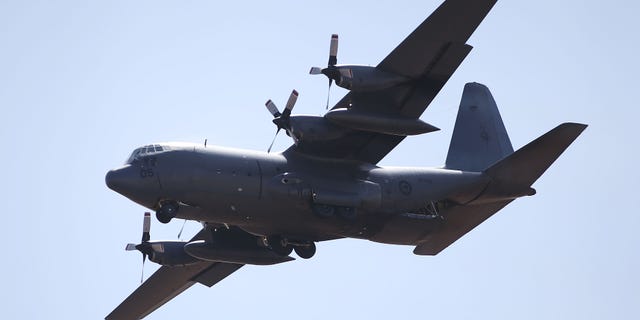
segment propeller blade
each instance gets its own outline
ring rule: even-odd
[[[329,57],[328,66],[333,66],[337,64],[337,60],[338,42],[338,35],[336,34],[332,34],[331,38],[330,47],[330,53]]]
[[[142,243],[148,242],[150,239],[150,218],[151,220],[150,213],[145,211],[143,221],[143,226]]]
[[[178,234],[178,239],[182,238],[181,237],[181,235],[182,233],[187,220],[185,218],[182,226]]]
[[[268,100],[265,104],[265,105],[274,118],[275,118],[281,115],[276,105],[271,101],[273,100]]]
[[[328,110],[329,103],[330,99],[330,92],[331,88],[330,90],[332,84],[332,80],[333,79],[329,78],[329,83],[327,97],[326,110]]]
[[[291,110],[292,110],[297,100],[298,96],[298,92],[294,89],[291,94],[288,100],[284,112],[283,110],[283,115],[287,116],[287,117],[291,114]]]
[[[270,153],[271,150],[273,146],[278,134],[280,130],[280,128],[278,128],[276,134],[275,134],[273,139],[269,147],[267,152]]]
[[[140,283],[142,283],[144,278],[144,267],[146,259],[146,255],[147,254],[143,253],[143,259],[141,272],[141,276]]]
[[[127,244],[125,248],[126,251],[132,251],[136,250],[142,253],[142,258],[143,260],[142,265],[141,284],[144,278],[144,267],[147,256],[147,254],[151,249],[151,245],[149,244],[150,236],[150,221],[151,217],[149,212],[145,212],[143,220],[143,227],[142,242],[136,245],[131,243]]]
[[[322,74],[322,68],[316,67],[312,67],[309,72],[309,74],[314,75]]]

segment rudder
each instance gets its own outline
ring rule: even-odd
[[[451,169],[480,172],[496,162],[513,153],[513,148],[503,123],[495,101],[487,87],[479,83],[467,83],[463,92],[445,165],[446,169]]]

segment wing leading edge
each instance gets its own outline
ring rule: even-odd
[[[373,91],[360,92],[352,91],[340,100],[332,109],[345,108],[353,108],[385,114],[417,118],[421,115],[472,49],[466,42],[491,9],[497,0],[448,0],[443,3],[384,59],[380,62],[376,68],[410,78],[410,82],[390,88]],[[317,156],[363,161],[376,164],[403,140],[405,136],[398,136],[353,130],[349,130],[337,139],[304,143],[294,146],[289,150]]]

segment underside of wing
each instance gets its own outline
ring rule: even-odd
[[[497,0],[447,0],[385,58],[376,68],[387,73],[403,77],[409,80],[396,86],[375,90],[358,91],[354,90],[350,92],[331,109],[353,109],[380,115],[399,116],[417,120],[473,48],[465,43],[493,6]],[[302,141],[291,150],[318,156],[362,161],[375,164],[387,155],[405,136],[350,129],[342,131],[339,137],[328,140],[319,140],[307,142]]]
[[[414,78],[420,77],[431,69],[436,62],[444,57],[449,49],[450,44],[464,45],[469,38],[497,1],[498,0],[446,0],[418,27],[379,64],[378,68],[391,72]]]
[[[143,318],[196,283],[201,283],[210,287],[237,270],[243,265],[236,264],[205,262],[201,262],[192,265],[180,267],[170,267],[164,266],[159,269],[105,318],[108,319],[139,319]]]
[[[201,261],[195,263],[183,266],[163,266],[159,269],[132,293],[117,307],[105,318],[108,319],[141,319],[172,299],[196,283],[200,283],[209,287],[214,285],[234,272],[243,266],[243,264]],[[205,227],[189,241],[204,240],[209,238],[211,231],[210,227]]]

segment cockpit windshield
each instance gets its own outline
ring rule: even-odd
[[[141,157],[149,154],[156,153],[169,150],[169,146],[164,146],[157,144],[153,144],[155,145],[148,145],[135,149],[127,160],[125,164],[130,164],[135,160]]]

